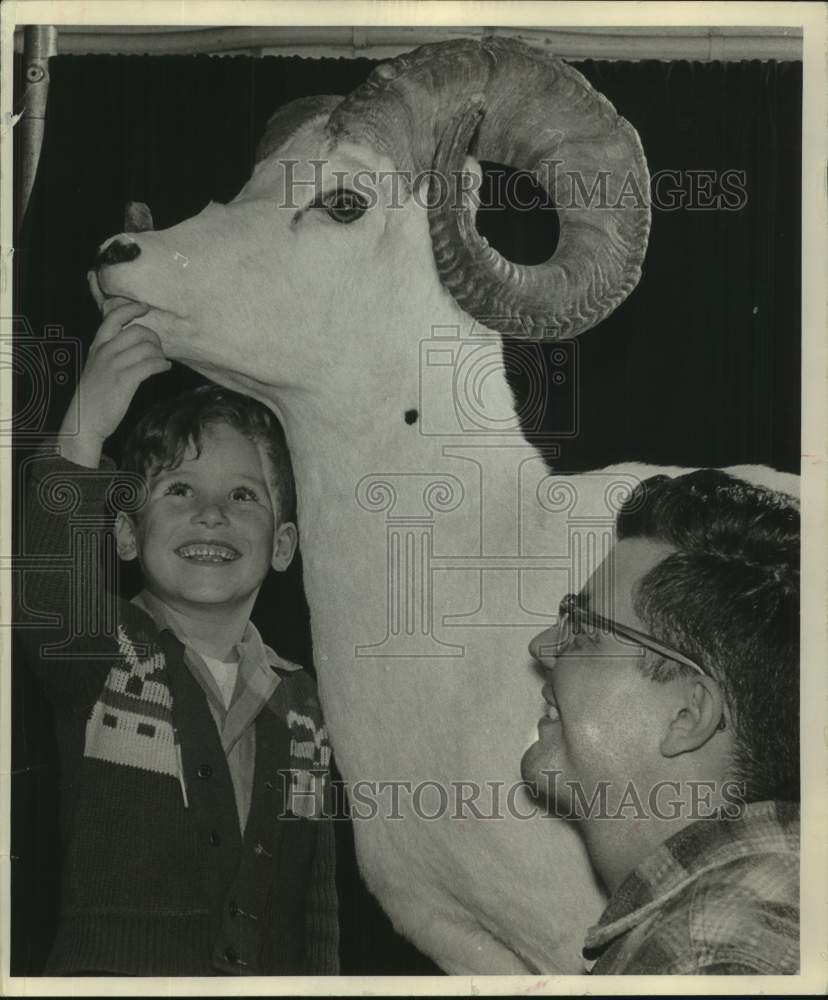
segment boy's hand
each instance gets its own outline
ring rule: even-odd
[[[59,433],[62,456],[77,464],[92,468],[98,468],[103,443],[117,428],[124,416],[139,385],[149,376],[168,370],[172,364],[164,355],[158,335],[153,330],[134,324],[124,331],[125,325],[147,313],[149,307],[141,303],[130,302],[112,309],[102,323],[92,344],[71,405]],[[73,425],[70,415],[77,406],[79,433],[70,433]]]

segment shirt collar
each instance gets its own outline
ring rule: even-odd
[[[252,621],[248,621],[240,642],[236,647],[240,663],[246,650],[251,653],[258,659],[262,659],[273,669],[289,673],[301,669],[300,665],[295,664],[282,658],[270,647],[264,643],[258,630]],[[187,637],[182,634],[163,603],[146,590],[142,591],[131,599],[131,603],[146,612],[160,630],[166,629],[172,632],[186,648],[192,649]]]
[[[720,867],[757,849],[767,850],[772,841],[793,839],[787,849],[798,850],[799,803],[765,801],[742,806],[738,818],[728,818],[722,814],[693,822],[669,838],[644,860],[622,883],[612,896],[598,923],[587,931],[584,952],[591,953],[641,923],[705,872]]]
[[[189,644],[186,636],[182,635],[163,604],[145,590],[132,599],[132,603],[143,609],[154,621],[159,630],[169,630],[184,645],[184,661],[204,691],[219,728],[225,752],[230,750],[253,721],[270,698],[284,676],[302,668],[280,657],[273,649],[264,643],[257,628],[249,620],[241,639],[235,648],[238,657],[239,673],[233,700],[227,710],[211,672],[198,652]]]

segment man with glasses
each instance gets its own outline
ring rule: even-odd
[[[792,974],[798,972],[799,856],[799,514],[797,500],[714,471],[704,470],[672,479],[659,475],[640,484],[617,517],[616,544],[582,589],[561,602],[556,623],[533,640],[529,650],[544,669],[547,712],[538,724],[538,739],[523,756],[522,774],[549,802],[552,814],[577,821],[596,871],[611,896],[601,921],[588,932],[583,954],[596,974]]]

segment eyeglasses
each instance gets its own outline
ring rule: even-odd
[[[567,594],[562,600],[559,606],[559,641],[551,644],[551,652],[555,655],[562,653],[569,645],[573,636],[582,634],[586,628],[599,630],[648,649],[667,659],[688,667],[705,676],[711,677],[710,673],[694,661],[671,646],[652,636],[605,617],[583,606],[581,598],[575,594]],[[544,643],[543,648],[545,652],[549,647]]]
[[[650,635],[601,615],[583,606],[581,598],[575,594],[567,594],[562,600],[559,606],[558,642],[551,644],[552,655],[559,655],[567,649],[573,637],[583,633],[585,628],[599,630],[648,649],[667,659],[692,669],[701,675],[715,680],[711,674],[697,663],[673,647]],[[727,728],[726,718],[723,710],[716,729],[720,732]],[[543,644],[540,651],[541,655],[550,650],[549,646]]]

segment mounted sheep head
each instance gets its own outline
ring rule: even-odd
[[[255,174],[231,204],[210,204],[199,216],[163,232],[116,237],[105,249],[97,272],[103,293],[147,300],[157,309],[144,321],[156,326],[170,354],[205,370],[230,370],[270,385],[300,386],[318,374],[307,369],[310,343],[322,349],[334,330],[354,351],[380,315],[441,322],[456,317],[458,308],[488,328],[525,336],[571,337],[591,328],[614,310],[639,281],[649,228],[649,207],[628,193],[648,191],[647,167],[635,130],[572,68],[514,40],[495,38],[480,43],[466,40],[424,47],[376,68],[367,82],[344,100],[327,96],[296,101],[275,113],[259,147]],[[469,155],[533,173],[559,207],[560,237],[555,254],[542,265],[519,265],[505,259],[476,232],[467,165]],[[238,354],[234,331],[243,324],[247,358]],[[376,361],[377,342],[371,342],[369,361]]]

